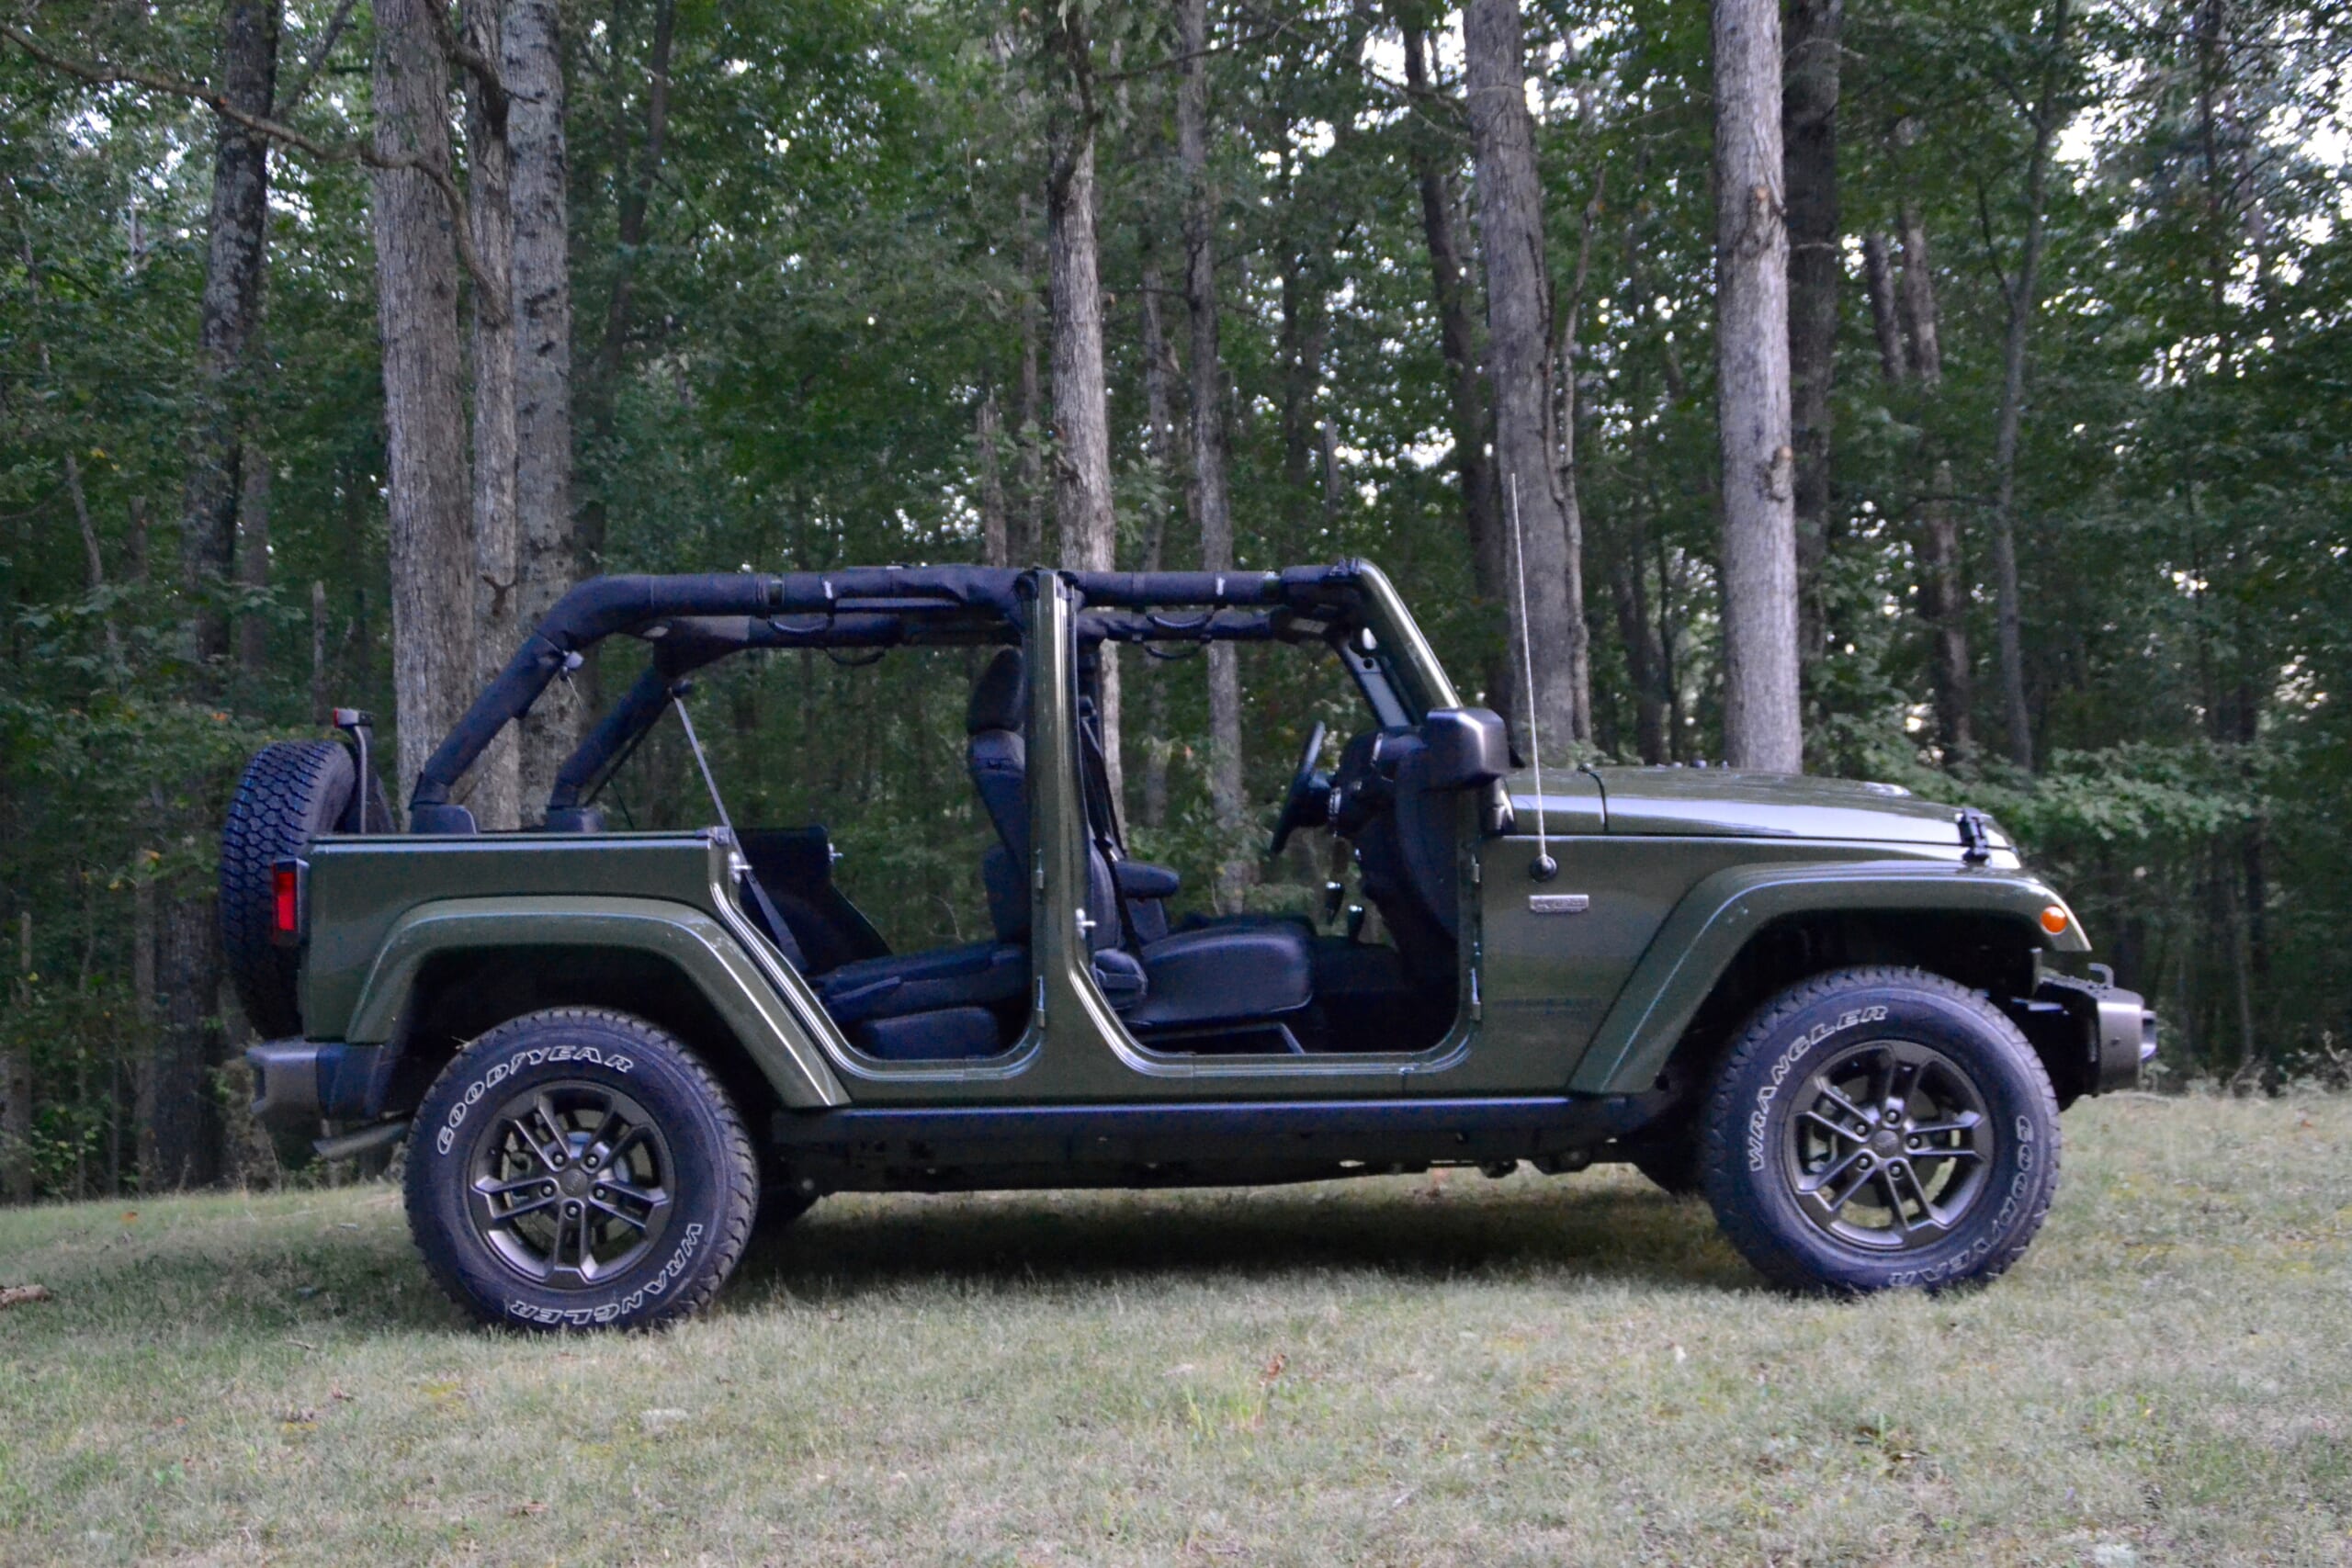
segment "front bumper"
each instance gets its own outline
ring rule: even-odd
[[[2029,1030],[2052,1061],[2052,1074],[2064,1092],[2070,1078],[2077,1093],[2102,1094],[2137,1086],[2143,1067],[2157,1055],[2159,1033],[2157,1016],[2140,995],[2114,985],[2111,972],[2104,964],[2093,964],[2091,979],[2045,974],[2030,1006],[2030,1012],[2062,1025],[2057,1029]]]

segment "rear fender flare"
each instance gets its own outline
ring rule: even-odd
[[[1989,916],[2018,924],[2021,939],[2062,953],[2091,950],[2079,922],[2054,889],[2030,874],[1906,861],[1881,863],[1798,863],[1728,868],[1702,879],[1681,898],[1645,951],[1574,1073],[1569,1087],[1577,1091],[1611,1094],[1632,1092],[1653,1085],[1716,984],[1751,939],[1777,919],[1819,912],[1883,912],[1897,919],[1905,912]],[[2053,905],[2068,910],[2065,930],[2053,937],[2037,923],[2042,910]]]
[[[797,1111],[845,1105],[849,1102],[820,1044],[732,934],[711,915],[692,906],[658,899],[533,897],[442,900],[416,906],[395,922],[363,987],[346,1034],[354,1045],[401,1042],[413,1017],[417,977],[425,961],[443,953],[532,947],[628,949],[659,956],[680,971],[724,1021],[785,1107]],[[399,1051],[386,1050],[375,1078],[379,1093]]]

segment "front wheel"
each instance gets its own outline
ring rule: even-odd
[[[1721,1067],[1705,1117],[1701,1176],[1724,1234],[1762,1274],[1787,1289],[1859,1294],[1894,1287],[1936,1288],[1996,1277],[2022,1253],[2041,1224],[2055,1191],[2059,1160],[2057,1107],[2046,1069],[2013,1023],[1975,992],[1924,970],[1875,968],[1836,971],[1799,983],[1767,1003],[1747,1024]]]
[[[424,1096],[410,1136],[405,1200],[413,1237],[431,1274],[458,1304],[482,1322],[523,1328],[646,1327],[703,1308],[736,1268],[760,1201],[757,1166],[741,1119],[726,1092],[701,1061],[668,1033],[624,1014],[566,1008],[532,1014],[498,1026],[460,1051]]]

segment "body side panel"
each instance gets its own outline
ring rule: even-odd
[[[675,965],[714,1007],[787,1107],[811,1109],[849,1103],[818,1042],[726,927],[708,912],[684,904],[647,898],[521,896],[435,900],[411,908],[396,920],[361,988],[348,1021],[347,1036],[355,1044],[398,1041],[410,1019],[417,975],[426,960],[438,953],[537,947],[626,949],[657,954]]]
[[[2048,937],[2035,921],[2043,908],[2064,902],[2041,880],[2021,871],[1982,869],[1947,861],[1887,859],[1885,845],[1869,846],[1876,859],[1822,859],[1819,854],[1776,863],[1757,863],[1758,846],[1748,844],[1736,864],[1706,875],[1676,903],[1638,960],[1577,1063],[1567,1087],[1581,1092],[1623,1092],[1626,1085],[1647,1086],[1655,1079],[1720,976],[1752,936],[1781,917],[1820,912],[1865,912],[1887,916],[1977,914],[2014,921],[2024,942],[2067,952],[2088,952],[2089,945],[2071,910],[2064,935]]]

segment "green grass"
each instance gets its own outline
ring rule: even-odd
[[[526,1339],[462,1328],[411,1256],[394,1191],[382,1188],[41,1209],[0,1214],[0,1284],[41,1282],[55,1299],[0,1311],[0,1561],[970,1563],[2352,1562],[2352,1099],[2248,1101],[2130,1098],[2070,1113],[2062,1198],[2041,1240],[2006,1280],[1970,1295],[1834,1304],[1770,1295],[1716,1237],[1703,1204],[1668,1201],[1620,1171],[1491,1182],[1473,1173],[1248,1192],[832,1199],[751,1263],[709,1317],[657,1337]]]

